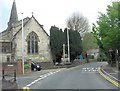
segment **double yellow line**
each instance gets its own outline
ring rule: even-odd
[[[98,71],[100,74],[102,76],[107,80],[116,86],[120,88],[120,84],[117,82],[111,79],[107,76],[101,72],[100,67],[98,67]]]
[[[30,88],[28,87],[23,87],[23,91],[30,91]]]

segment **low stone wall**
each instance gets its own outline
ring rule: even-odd
[[[54,65],[53,62],[38,62],[37,64],[41,65],[43,70],[47,69],[51,69],[64,68],[68,68],[77,66],[85,63],[85,60],[82,60],[76,59],[73,63],[64,65],[62,64]]]
[[[54,66],[53,62],[38,62],[36,63],[42,66],[42,69],[48,69],[53,67]]]

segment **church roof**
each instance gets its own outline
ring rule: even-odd
[[[45,33],[48,37],[49,36],[47,32],[44,30],[43,25],[42,25],[37,21],[33,15],[31,16],[33,17],[29,18],[25,23],[25,21],[28,17],[24,19],[23,18],[24,25],[23,23],[24,27],[23,25],[24,28],[28,22],[33,18],[34,18],[34,19],[37,23],[42,29]],[[22,26],[18,31],[18,33],[17,31],[13,38],[14,39],[17,34],[22,30]],[[23,24],[21,23],[17,26],[21,26]],[[19,22],[22,21],[21,19]]]
[[[11,27],[13,23],[17,23],[18,22],[18,18],[17,11],[16,4],[15,0],[14,0],[11,11],[10,18],[8,23],[8,27]]]
[[[40,24],[33,15],[32,16],[35,20],[37,23],[42,29],[46,34],[48,36],[49,36],[47,32],[44,30],[43,25]]]
[[[18,21],[18,17],[17,12],[16,4],[15,0],[14,0],[11,11],[10,18],[8,24],[8,28],[0,33],[0,38],[2,34],[5,33],[10,33],[8,32],[15,28],[17,28],[16,33],[13,35],[12,40],[13,40],[18,33],[22,30],[22,20]],[[27,17],[23,19],[23,23],[24,27],[23,25],[24,28],[28,22],[33,18],[34,18],[34,19],[37,23],[42,29],[45,33],[48,37],[49,36],[45,30],[44,31],[43,25],[42,25],[37,21],[33,15],[32,16],[31,18]],[[12,39],[10,38],[9,38],[10,40]]]

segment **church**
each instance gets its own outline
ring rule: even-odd
[[[24,44],[24,60],[30,60],[36,62],[48,62],[52,61],[52,55],[50,45],[50,37],[43,28],[43,25],[42,25],[37,21],[33,15],[32,16],[31,18],[27,17],[23,19],[23,30],[24,40],[23,38]],[[18,18],[16,4],[15,0],[14,1],[12,7],[10,16],[7,29],[0,33],[0,49],[1,61],[4,62],[13,62],[19,60],[17,59],[22,59],[22,20],[18,21]]]

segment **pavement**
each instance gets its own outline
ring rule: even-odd
[[[112,67],[106,62],[102,65],[101,65],[100,69],[101,73],[99,72],[103,77],[113,84],[120,88],[120,71],[116,68],[118,67]]]

